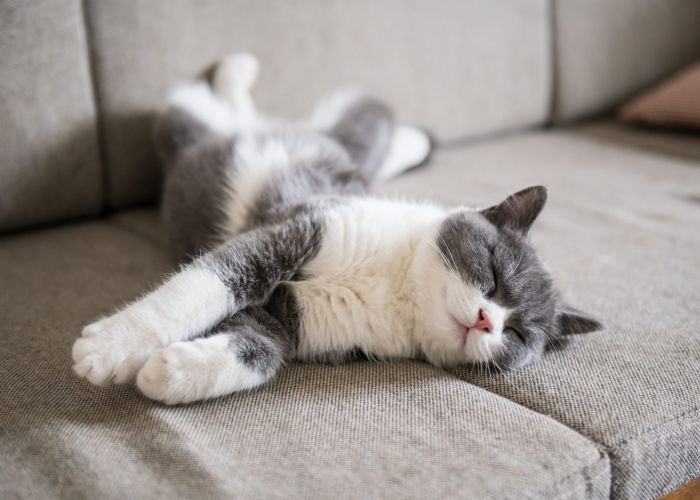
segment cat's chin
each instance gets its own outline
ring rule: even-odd
[[[448,311],[447,315],[448,315],[450,322],[453,327],[454,333],[456,337],[461,343],[465,347],[470,333],[471,333],[469,328],[456,318],[453,314]]]

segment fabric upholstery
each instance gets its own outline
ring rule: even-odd
[[[675,130],[670,130],[622,125],[612,120],[605,120],[581,125],[576,127],[577,136],[584,137],[621,147],[645,151],[654,155],[669,156],[692,162],[700,162],[700,141],[696,135]]]
[[[700,475],[700,308],[700,157],[671,156],[632,147],[634,131],[604,124],[577,130],[527,134],[498,141],[489,141],[437,154],[434,166],[411,173],[384,187],[384,191],[436,198],[453,203],[492,204],[519,188],[539,183],[549,186],[550,200],[532,230],[533,240],[569,302],[597,316],[608,326],[604,331],[575,338],[565,350],[547,354],[542,363],[506,376],[481,377],[464,369],[454,370],[455,375],[555,419],[597,442],[611,457],[613,498],[633,499],[655,498]],[[696,137],[676,137],[677,148],[684,142],[697,144]],[[667,149],[672,141],[659,141]],[[638,142],[652,134],[645,132]]]
[[[621,109],[620,116],[623,121],[632,122],[640,122],[654,125],[700,129],[700,61],[699,61],[663,82],[658,86],[635,98]]]
[[[89,72],[81,3],[77,0],[1,0],[0,8],[0,231],[79,216],[99,213],[102,198],[100,165],[98,159],[95,111]]]
[[[90,0],[86,3],[94,55],[96,80],[104,130],[109,182],[108,202],[116,207],[153,199],[157,190],[158,172],[151,142],[151,114],[161,106],[167,90],[177,83],[194,78],[227,53],[245,50],[256,54],[261,62],[261,76],[254,95],[261,109],[296,117],[307,117],[318,98],[338,88],[357,87],[387,99],[398,111],[402,120],[429,127],[441,139],[447,140],[543,123],[547,116],[550,88],[548,2],[544,0],[515,0],[503,3],[484,0],[450,0],[436,3],[428,0],[295,1],[205,0],[131,0],[108,2]]]
[[[700,2],[693,0],[589,0],[582,1],[554,0],[555,86],[553,119],[559,123],[609,111],[645,88],[656,83],[700,56]]]
[[[588,440],[555,421],[463,381],[449,373],[423,364],[408,362],[381,364],[362,362],[339,366],[291,364],[274,382],[260,390],[184,407],[167,407],[145,400],[131,386],[94,387],[70,373],[70,347],[82,325],[148,289],[170,266],[157,242],[159,231],[153,213],[141,212],[101,222],[79,224],[0,239],[0,338],[0,498],[123,498],[125,494],[142,498],[432,498],[606,498],[609,491],[609,459]]]

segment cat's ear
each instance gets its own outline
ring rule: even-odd
[[[528,231],[546,203],[547,197],[547,189],[543,186],[532,186],[515,193],[498,205],[482,210],[481,212],[483,216],[496,226],[500,228],[507,227],[520,231],[525,235]]]
[[[573,307],[563,305],[559,307],[558,316],[558,320],[560,335],[568,335],[589,333],[595,331],[600,330],[604,327],[600,322],[591,316]]]

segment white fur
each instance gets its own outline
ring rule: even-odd
[[[415,354],[417,345],[414,338],[416,326],[415,282],[411,278],[415,250],[425,233],[441,221],[444,215],[442,211],[434,206],[369,199],[360,199],[331,210],[326,217],[324,239],[320,253],[303,269],[309,279],[291,283],[301,315],[301,326],[298,355],[303,358],[313,358],[324,353],[358,347],[369,353],[382,357],[409,356]]]
[[[262,190],[275,170],[282,170],[291,167],[291,162],[288,151],[284,144],[274,139],[264,139],[251,135],[244,135],[237,142],[235,150],[235,162],[236,168],[228,170],[227,185],[227,196],[224,202],[224,211],[226,218],[223,229],[224,234],[230,238],[238,234],[242,229],[248,213],[258,198]]]
[[[420,344],[419,350],[435,365],[447,365],[468,362],[485,362],[491,360],[500,349],[503,341],[502,331],[509,312],[498,304],[487,299],[479,289],[466,282],[449,269],[449,261],[453,259],[452,254],[442,255],[435,243],[437,232],[426,237],[423,241],[432,243],[424,245],[417,249],[416,260],[421,264],[415,267],[414,279],[422,285],[416,291],[418,308],[417,315],[420,319],[418,340]],[[466,337],[457,322],[466,325],[474,325],[477,321],[480,309],[484,309],[491,319],[493,326],[493,332],[489,333],[472,329]]]
[[[223,136],[229,136],[234,133],[238,125],[230,107],[226,102],[215,95],[207,84],[202,82],[178,86],[170,95],[168,99],[168,105],[185,111],[207,126],[213,131]]]
[[[407,170],[420,164],[427,158],[430,153],[431,147],[429,138],[424,132],[414,127],[406,126],[397,126],[394,130],[388,155],[375,175],[375,181],[383,181],[396,176]]]
[[[343,351],[356,347],[376,357],[410,357],[422,352],[437,365],[491,360],[503,343],[502,331],[508,311],[484,297],[481,291],[460,279],[447,267],[434,242],[440,225],[447,213],[432,205],[370,199],[360,199],[334,209],[326,216],[324,240],[320,252],[304,269],[307,279],[289,284],[294,292],[300,312],[300,335],[297,355],[304,359],[315,359],[325,353]],[[491,319],[494,329],[492,333],[472,330],[465,336],[457,321],[465,325],[476,324],[480,308],[484,309]]]
[[[225,138],[241,132],[250,132],[263,129],[269,125],[268,120],[257,112],[250,91],[256,80],[259,66],[257,60],[250,54],[240,53],[228,56],[220,63],[215,72],[213,82],[213,89],[206,82],[199,82],[182,85],[174,89],[168,97],[168,105],[187,112],[214,131]]]
[[[215,397],[237,391],[253,388],[265,382],[266,378],[260,373],[250,369],[230,352],[227,335],[217,335],[207,338],[199,339],[189,342],[177,342],[153,354],[138,373],[137,385],[143,394],[152,399],[168,404],[186,403],[198,400]]]
[[[242,134],[236,142],[235,155],[235,169],[230,169],[227,173],[227,186],[223,209],[225,216],[222,231],[226,238],[232,238],[241,232],[250,210],[259,198],[262,191],[272,176],[289,169],[294,165],[313,162],[321,153],[319,146],[315,141],[309,141],[297,142],[292,149],[288,148],[284,142],[270,135]],[[294,183],[294,178],[290,177],[284,181]]]
[[[154,291],[111,316],[100,320],[84,328],[82,335],[73,346],[74,371],[79,375],[98,385],[109,382],[122,383],[132,381],[137,372],[155,350],[174,342],[190,338],[205,331],[235,309],[227,288],[212,271],[190,267],[175,275]]]
[[[224,58],[218,65],[213,78],[213,87],[217,95],[228,102],[238,113],[253,115],[256,111],[250,92],[257,79],[259,68],[259,63],[253,55],[246,53],[237,53]]]

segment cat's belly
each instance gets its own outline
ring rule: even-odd
[[[403,297],[387,282],[367,275],[350,279],[336,278],[313,279],[294,283],[292,287],[299,313],[299,331],[297,356],[302,359],[315,359],[359,349],[370,356],[385,357],[409,357],[415,354],[413,337],[414,321],[414,307],[409,297]]]

